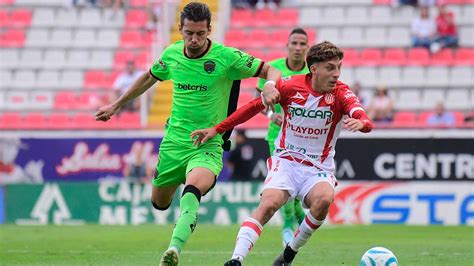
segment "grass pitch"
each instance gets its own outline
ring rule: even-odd
[[[100,226],[96,225],[76,226],[28,226],[0,225],[0,265],[157,265],[162,253],[167,247],[173,226],[150,225],[132,226]],[[306,246],[302,248],[292,265],[359,265],[361,255],[368,249],[374,246],[383,246],[393,251],[402,265],[474,265],[474,227],[433,226],[429,227],[383,225],[371,226],[324,226],[315,233]],[[199,224],[180,257],[180,265],[222,265],[231,255],[239,226],[218,226]],[[274,259],[282,250],[279,227],[266,227],[258,242],[245,261],[245,265],[270,265]]]

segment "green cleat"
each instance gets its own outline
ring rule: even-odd
[[[176,249],[171,248],[166,251],[165,252],[161,258],[159,266],[177,266],[178,264],[178,253]]]

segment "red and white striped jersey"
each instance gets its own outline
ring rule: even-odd
[[[311,87],[311,74],[306,75],[296,75],[288,78],[282,79],[277,83],[277,88],[280,92],[280,103],[284,111],[284,118],[279,135],[275,142],[275,148],[274,155],[281,157],[311,164],[320,169],[333,172],[335,168],[334,159],[336,142],[342,127],[342,120],[344,115],[351,116],[356,110],[364,111],[360,102],[356,95],[351,91],[347,85],[339,81],[331,92],[325,93],[317,93]]]
[[[334,159],[336,142],[342,127],[344,114],[357,119],[363,119],[364,127],[361,131],[366,132],[370,131],[372,126],[359,100],[346,84],[338,81],[334,89],[327,93],[317,93],[311,87],[311,74],[297,75],[281,79],[277,82],[276,87],[280,93],[280,104],[284,111],[284,117],[281,129],[275,143],[274,155],[318,168],[322,170],[334,172],[335,168]],[[240,108],[234,113],[215,127],[217,132],[221,133],[251,118],[265,108],[260,98],[257,98]]]

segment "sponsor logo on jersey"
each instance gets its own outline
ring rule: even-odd
[[[178,88],[182,90],[199,91],[207,91],[208,87],[206,86],[201,84],[199,85],[185,84],[178,83]]]
[[[216,64],[214,61],[209,60],[205,62],[204,63],[204,70],[209,74],[210,74],[215,70]]]
[[[290,113],[291,117],[297,116],[299,117],[321,119],[326,119],[328,123],[328,121],[332,121],[333,112],[328,110],[321,110],[317,109],[313,110],[308,110],[304,108],[295,107],[290,105],[289,107],[288,105],[288,112]]]
[[[255,59],[255,57],[251,56],[247,59],[246,64],[246,66],[249,68],[251,68]]]
[[[334,103],[335,99],[335,98],[334,94],[330,93],[326,93],[324,97],[325,101],[327,104],[331,104]]]
[[[288,123],[287,126],[287,128],[296,133],[311,135],[324,135],[328,133],[328,128],[312,128],[295,125]],[[293,147],[287,147],[290,149],[295,150],[295,148]],[[299,151],[299,152],[304,153],[306,152]]]
[[[305,100],[305,98],[298,92],[296,92],[296,94],[290,98],[300,99]]]

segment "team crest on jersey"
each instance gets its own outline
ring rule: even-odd
[[[334,94],[330,93],[326,93],[324,97],[326,103],[329,104],[333,104],[335,100],[335,98]]]
[[[211,74],[215,69],[216,65],[214,61],[209,60],[205,62],[204,63],[204,70],[209,74]]]

